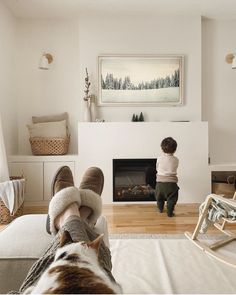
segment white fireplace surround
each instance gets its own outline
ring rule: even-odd
[[[91,166],[95,166],[99,167],[104,171],[105,181],[102,197],[104,203],[113,203],[112,170],[112,159],[121,159],[156,158],[161,152],[160,144],[163,138],[170,136],[176,139],[178,146],[176,155],[179,159],[179,167],[178,172],[180,192],[179,193],[179,203],[199,203],[205,200],[206,195],[210,193],[210,172],[208,166],[208,122],[122,122],[94,123],[78,123],[78,140],[79,166],[78,176],[81,178],[86,169]]]

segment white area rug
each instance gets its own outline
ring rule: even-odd
[[[147,294],[236,294],[236,269],[228,266],[208,256],[187,239],[184,235],[132,235],[111,235],[110,240],[114,276],[121,285],[124,293]],[[235,248],[236,250],[236,243],[232,243],[223,251],[236,260]],[[216,236],[208,236],[212,239],[216,239]]]

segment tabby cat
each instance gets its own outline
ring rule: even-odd
[[[122,293],[121,287],[111,280],[99,263],[98,258],[98,249],[103,235],[101,235],[91,242],[79,242],[73,243],[68,231],[64,231],[61,237],[60,247],[56,252],[54,260],[47,270],[42,275],[36,285],[28,288],[25,292],[27,294],[102,294],[118,294]]]

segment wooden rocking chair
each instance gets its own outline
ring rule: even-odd
[[[197,224],[193,233],[185,232],[186,237],[202,250],[211,256],[231,266],[236,267],[236,261],[232,261],[232,259],[226,256],[216,252],[215,250],[223,246],[236,239],[236,232],[234,233],[231,231],[225,229],[227,223],[235,223],[236,225],[236,220],[232,220],[227,218],[222,217],[220,221],[216,221],[213,225],[219,230],[227,236],[227,237],[218,241],[208,245],[197,239],[200,232],[201,227],[208,213],[209,206],[213,200],[218,200],[222,203],[227,204],[236,209],[236,191],[232,199],[228,199],[220,195],[213,195],[215,194],[210,195],[206,198],[205,205],[200,216]]]

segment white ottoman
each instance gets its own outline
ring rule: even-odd
[[[18,290],[32,265],[44,252],[53,237],[46,232],[46,214],[39,214],[31,215],[24,215],[14,220],[7,228],[0,232],[0,293],[6,293],[12,290]],[[107,223],[105,217],[101,216],[98,220],[95,228],[98,233],[104,233],[104,242],[108,245]]]

